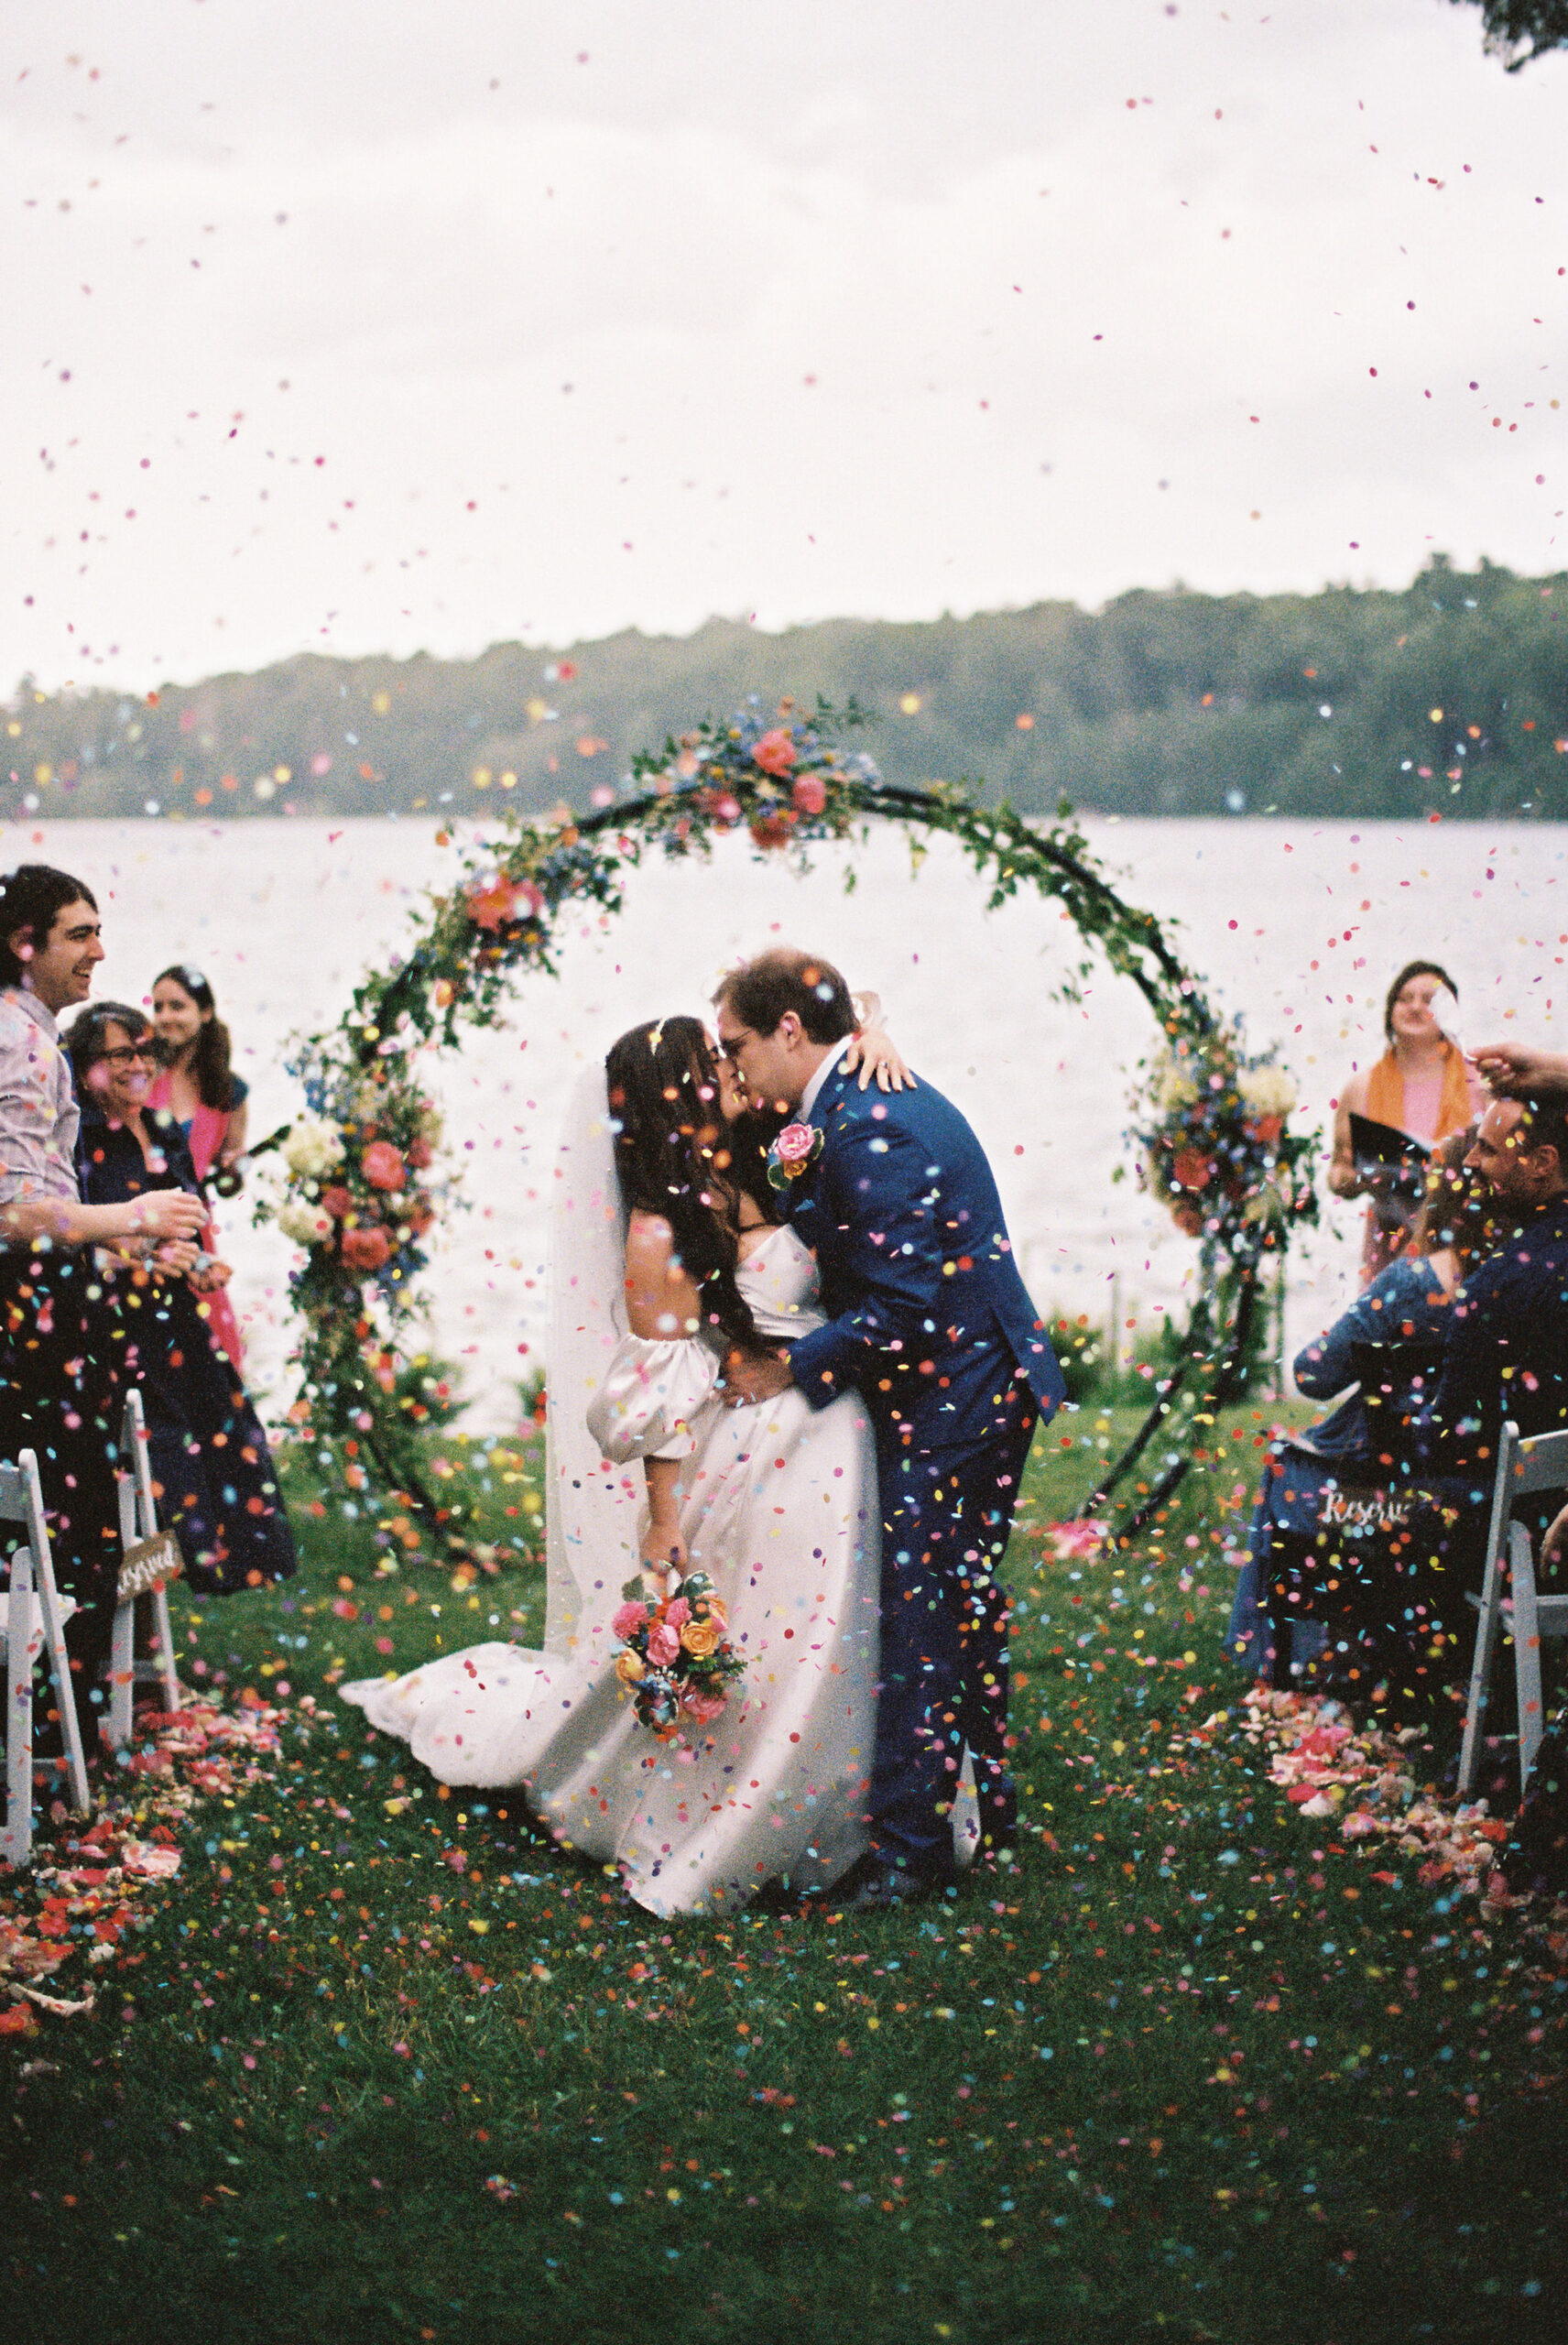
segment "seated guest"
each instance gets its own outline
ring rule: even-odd
[[[1461,1676],[1473,1640],[1473,1620],[1464,1599],[1479,1583],[1499,1434],[1507,1416],[1528,1436],[1568,1423],[1568,1133],[1563,1096],[1497,1100],[1486,1110],[1465,1162],[1487,1191],[1493,1241],[1484,1259],[1472,1265],[1452,1305],[1431,1397],[1412,1423],[1408,1480],[1396,1523],[1368,1510],[1365,1522],[1338,1524],[1309,1568],[1290,1556],[1275,1581],[1278,1619],[1292,1601],[1344,1620],[1367,1665],[1396,1668],[1396,1696],[1429,1704]]]
[[[290,1576],[296,1568],[294,1547],[261,1424],[205,1314],[212,1273],[210,1258],[191,1246],[153,1275],[140,1274],[122,1294],[122,1308],[136,1329],[160,1522],[177,1534],[194,1594],[220,1594]],[[83,1194],[98,1205],[134,1200],[169,1180],[191,1194],[200,1189],[188,1149],[172,1118],[154,1118],[146,1105],[152,1066],[149,1029],[142,1014],[123,1005],[106,1002],[77,1018],[68,1040],[82,1111],[78,1156]]]
[[[232,1069],[230,1030],[217,1016],[212,990],[201,972],[187,964],[165,969],[155,981],[152,997],[154,1045],[158,1071],[146,1098],[148,1108],[170,1112],[186,1140],[198,1179],[204,1184],[210,1177],[221,1195],[237,1194],[243,1178],[237,1167],[245,1145],[247,1085]],[[243,1373],[245,1347],[228,1293],[217,1288],[209,1297],[210,1323],[239,1375]]]
[[[99,1750],[90,1704],[101,1702],[114,1609],[120,1548],[114,1470],[125,1389],[137,1376],[132,1332],[103,1289],[91,1249],[108,1246],[144,1259],[163,1241],[191,1237],[204,1218],[198,1201],[150,1179],[136,1199],[87,1206],[80,1199],[74,1159],[79,1111],[55,1021],[63,1008],[85,1001],[103,950],[96,901],[82,882],[49,866],[25,864],[0,878],[0,1458],[12,1463],[24,1447],[37,1455],[58,1585],[79,1605],[65,1631],[86,1756],[93,1762]],[[0,1525],[0,1543],[9,1551],[20,1542],[20,1526]],[[53,1734],[39,1732],[39,1750],[60,1748],[58,1715]]]
[[[1459,1280],[1486,1241],[1486,1209],[1478,1178],[1462,1169],[1471,1135],[1460,1132],[1440,1144],[1407,1253],[1381,1272],[1338,1321],[1297,1357],[1293,1372],[1300,1391],[1322,1402],[1346,1393],[1332,1414],[1300,1434],[1277,1441],[1269,1451],[1225,1646],[1232,1657],[1264,1671],[1272,1657],[1260,1594],[1271,1585],[1290,1549],[1321,1554],[1323,1522],[1339,1518],[1345,1488],[1388,1478],[1405,1432],[1427,1404]],[[1298,1674],[1323,1651],[1326,1633],[1300,1597],[1290,1609],[1290,1670]]]

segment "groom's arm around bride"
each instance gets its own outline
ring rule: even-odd
[[[1064,1391],[1043,1323],[1018,1275],[989,1163],[960,1111],[927,1085],[896,1096],[861,1093],[841,1068],[855,1019],[842,977],[820,957],[775,951],[731,974],[717,996],[720,1039],[754,1096],[796,1116],[779,1151],[777,1185],[790,1226],[817,1254],[827,1324],[788,1347],[788,1359],[737,1359],[726,1372],[737,1397],[760,1398],[792,1380],[816,1408],[854,1384],[864,1397],[876,1434],[883,1522],[882,1674],[871,1826],[880,1872],[870,1885],[873,1902],[941,1881],[953,1863],[948,1810],[963,1746],[975,1757],[987,1846],[1010,1846],[1017,1819],[1004,1758],[1007,1706],[1006,1606],[993,1572],[1005,1547],[1034,1423],[1058,1407]]]

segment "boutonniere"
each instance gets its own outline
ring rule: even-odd
[[[784,1127],[768,1151],[767,1162],[767,1176],[770,1185],[779,1192],[785,1191],[789,1183],[801,1178],[822,1152],[824,1138],[822,1130],[810,1124],[796,1122]]]

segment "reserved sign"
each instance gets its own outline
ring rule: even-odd
[[[157,1589],[181,1575],[184,1563],[174,1533],[166,1532],[134,1544],[124,1550],[118,1576],[117,1596],[122,1603]]]

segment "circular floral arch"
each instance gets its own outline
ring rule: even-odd
[[[1170,1497],[1191,1455],[1171,1440],[1179,1410],[1192,1431],[1242,1388],[1258,1330],[1262,1271],[1317,1209],[1308,1163],[1316,1138],[1286,1129],[1295,1086],[1270,1053],[1248,1055],[1238,1024],[1220,1019],[1151,913],[1127,905],[1097,866],[1066,802],[1047,826],[977,804],[962,787],[904,788],[885,782],[868,756],[843,746],[865,714],[820,704],[809,715],[786,701],[771,719],[752,707],[726,724],[710,720],[635,758],[625,798],[586,815],[523,822],[465,852],[458,884],[423,914],[403,952],[363,979],[341,1024],[306,1038],[292,1062],[310,1109],[280,1138],[286,1181],[275,1218],[305,1252],[289,1288],[303,1325],[292,1422],[343,1445],[355,1485],[375,1482],[421,1513],[441,1544],[464,1547],[462,1514],[430,1486],[420,1425],[431,1413],[425,1382],[405,1340],[421,1308],[417,1284],[439,1198],[428,1181],[441,1131],[417,1068],[421,1047],[453,1045],[463,1027],[492,1025],[519,973],[555,974],[554,925],[564,909],[586,900],[618,912],[628,876],[651,857],[703,855],[716,837],[745,828],[758,851],[808,867],[816,846],[866,836],[873,820],[951,835],[990,884],[987,911],[1029,888],[1057,903],[1078,934],[1079,954],[1050,992],[1075,1002],[1098,954],[1144,995],[1160,1036],[1132,1105],[1141,1175],[1200,1246],[1200,1272],[1188,1321],[1142,1424],[1084,1506],[1100,1509],[1163,1428],[1162,1472],[1119,1529],[1132,1531]]]

